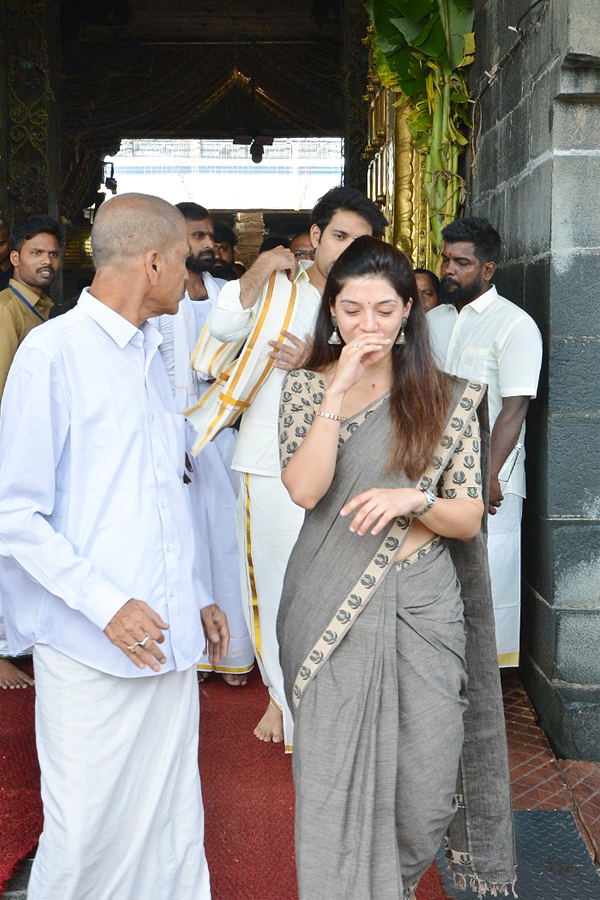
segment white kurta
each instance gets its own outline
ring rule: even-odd
[[[239,474],[231,470],[231,460],[235,447],[237,433],[232,429],[227,429],[206,447],[201,457],[194,457],[191,452],[196,433],[188,426],[186,434],[188,455],[193,470],[190,474],[191,483],[186,488],[193,520],[196,556],[196,572],[215,602],[223,609],[227,616],[231,635],[228,653],[216,666],[210,665],[203,643],[198,656],[199,670],[238,674],[249,672],[253,667],[254,655],[243,610],[238,571],[238,548],[236,536],[235,509],[239,485]],[[211,307],[216,300],[217,292],[211,297],[209,288],[209,299],[205,301],[191,301],[187,293],[176,316],[164,315],[155,320],[163,336],[161,349],[174,393],[176,406],[180,412],[194,405],[208,385],[191,367],[191,357]]]
[[[287,562],[303,522],[304,512],[292,502],[281,481],[278,442],[278,420],[281,389],[286,371],[273,369],[242,418],[238,442],[231,466],[242,473],[243,482],[237,505],[237,525],[238,543],[243,552],[240,559],[242,590],[246,619],[263,679],[268,688],[272,702],[283,711],[285,749],[291,752],[293,741],[293,721],[285,698],[276,631],[276,621]],[[239,300],[240,286],[237,280],[225,285],[208,319],[209,330],[218,340],[229,341],[248,336],[265,297],[265,290],[251,311],[243,309]],[[309,281],[305,270],[311,264],[303,262],[296,280],[297,300],[289,331],[302,339],[314,330],[314,324],[320,301],[320,294]],[[291,291],[274,292],[272,303],[281,305],[283,322]]]
[[[199,609],[212,601],[193,578],[192,524],[183,486],[184,458],[184,420],[176,412],[166,371],[158,349],[162,337],[150,322],[138,328],[84,291],[76,308],[33,331],[19,349],[9,375],[0,416],[0,584],[5,588],[9,648],[13,654],[35,643],[37,729],[44,807],[44,833],[32,870],[29,900],[127,900],[139,896],[176,897],[180,900],[210,900],[207,864],[203,852],[203,817],[198,769],[198,694],[194,668],[203,633]],[[132,597],[146,601],[168,625],[162,646],[166,661],[157,675],[148,667],[140,669],[103,634],[113,615]]]
[[[430,311],[427,316],[435,355],[440,367],[451,374],[488,383],[488,401],[492,429],[501,410],[503,398],[524,396],[532,398],[536,396],[542,357],[542,339],[535,322],[525,311],[498,294],[494,286],[459,311],[451,304],[443,304]],[[498,512],[488,519],[489,536],[488,547],[496,627],[497,646],[500,665],[518,665],[519,653],[521,586],[520,569],[521,525],[522,500],[525,496],[525,422],[517,443],[499,473],[500,485],[505,498]]]

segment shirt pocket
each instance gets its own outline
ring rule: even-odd
[[[497,367],[495,354],[493,348],[473,347],[465,346],[461,352],[458,370],[456,374],[460,377],[463,377],[489,384],[494,381],[494,373]]]

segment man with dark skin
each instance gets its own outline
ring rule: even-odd
[[[310,259],[314,260],[315,256],[315,250],[312,244],[310,232],[303,232],[294,236],[290,243],[290,249],[297,260],[305,259],[309,260]]]
[[[4,269],[3,262],[8,262],[9,279],[4,290],[0,291],[0,399],[3,392],[8,372],[18,347],[30,331],[48,318],[53,305],[50,299],[44,292],[53,282],[61,266],[61,230],[58,222],[47,215],[36,215],[19,222],[13,230],[12,241],[14,249],[10,251],[10,244],[6,223],[0,223],[0,270]],[[33,679],[7,658],[0,656],[0,688],[6,689],[25,688],[33,684]],[[4,631],[2,617],[2,600],[0,596],[0,655],[4,649]]]
[[[190,251],[186,261],[187,274],[186,281],[186,289],[192,301],[213,300],[217,297],[210,297],[210,283],[214,284],[210,275],[208,274],[214,263],[214,228],[212,219],[208,210],[198,204],[186,201],[175,205],[186,219]]]
[[[227,281],[232,280],[238,277],[234,272],[233,267],[235,263],[235,246],[237,242],[237,238],[234,231],[224,222],[215,221],[213,232],[214,248],[214,261],[209,273],[215,278],[219,278]]]
[[[414,272],[420,299],[428,312],[440,304],[440,292],[441,288],[439,279],[435,273],[425,268],[417,268]]]
[[[14,226],[12,237],[12,248],[9,258],[14,270],[7,288],[0,293],[0,397],[3,390],[10,365],[18,347],[30,330],[48,319],[53,303],[44,291],[52,284],[61,266],[61,231],[59,223],[50,216],[32,216]]]
[[[520,527],[522,500],[525,494],[524,447],[525,420],[530,400],[536,396],[542,356],[541,336],[533,319],[519,307],[499,295],[492,282],[500,256],[501,238],[486,219],[469,217],[452,223],[443,230],[441,282],[443,304],[430,311],[428,315],[434,349],[441,367],[452,374],[487,383],[492,434],[491,443],[489,512],[491,517],[489,549],[499,650],[501,664],[516,665],[518,658],[520,587]],[[496,535],[499,547],[495,548]]]

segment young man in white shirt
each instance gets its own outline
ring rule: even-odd
[[[165,367],[158,350],[162,337],[147,318],[176,311],[183,294],[189,244],[183,217],[169,203],[146,195],[124,194],[107,201],[99,210],[91,233],[96,276],[73,310],[33,330],[20,347],[8,376],[0,422],[0,581],[5,592],[9,647],[14,653],[33,643],[36,684],[36,736],[42,776],[44,827],[28,887],[28,900],[123,900],[160,895],[186,900],[210,900],[209,878],[203,844],[203,815],[198,768],[198,693],[195,664],[204,633],[216,660],[227,651],[227,619],[193,578],[192,526],[184,493],[184,421],[176,412]]]
[[[249,629],[262,675],[271,695],[268,706],[254,733],[261,741],[283,743],[287,752],[292,750],[292,718],[285,699],[276,632],[276,622],[286,565],[303,521],[304,511],[292,502],[281,481],[277,426],[282,382],[287,372],[298,364],[305,352],[305,341],[312,331],[328,273],[336,259],[355,238],[369,233],[379,237],[387,223],[379,208],[357,189],[338,186],[325,194],[312,211],[310,233],[316,259],[297,261],[291,250],[281,247],[262,253],[240,280],[225,284],[209,316],[208,327],[213,336],[225,342],[245,337],[252,331],[265,301],[267,283],[274,272],[286,272],[288,277],[277,280],[271,304],[281,308],[281,323],[285,318],[293,282],[297,291],[292,317],[285,335],[287,342],[278,342],[279,332],[271,335],[275,366],[242,417],[239,438],[231,466],[242,473],[242,487],[237,507],[237,524],[243,598]]]
[[[492,436],[491,441],[489,520],[489,539],[488,544],[498,651],[500,665],[513,666],[518,664],[520,623],[520,550],[522,503],[525,496],[525,420],[530,400],[536,396],[542,357],[542,338],[534,320],[518,306],[498,294],[492,282],[500,258],[501,238],[487,220],[473,217],[455,220],[444,229],[441,278],[443,303],[428,313],[432,343],[440,367],[451,374],[487,383]]]

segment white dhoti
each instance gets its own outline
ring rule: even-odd
[[[244,473],[237,505],[237,530],[240,555],[243,604],[250,634],[263,679],[269,690],[271,700],[283,713],[285,752],[291,752],[293,743],[293,720],[284,693],[282,672],[279,660],[279,648],[276,635],[276,624],[284,577],[289,557],[304,521],[304,510],[293,503],[280,478]]]
[[[198,765],[198,692],[195,668],[148,677],[118,678],[81,665],[46,645],[37,645],[34,650],[36,685],[36,727],[45,825],[33,866],[27,900],[132,900],[139,897],[161,900],[210,900],[209,874],[203,845],[204,821]]]
[[[517,666],[519,661],[520,616],[521,594],[521,525],[523,498],[514,494],[506,494],[497,514],[488,518],[488,549],[495,619],[498,660],[500,666]]]
[[[235,509],[240,479],[239,473],[230,469],[237,433],[228,427],[213,442],[209,443],[198,457],[191,457],[193,472],[189,487],[196,542],[196,566],[203,582],[213,599],[227,615],[230,632],[229,653],[215,666],[209,662],[207,654],[202,654],[197,667],[202,671],[241,674],[251,671],[254,664],[254,654],[242,605]]]

